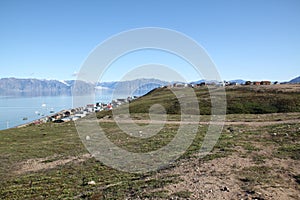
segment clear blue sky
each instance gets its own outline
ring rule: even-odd
[[[247,80],[274,80],[285,81],[300,75],[300,0],[193,0],[185,1],[171,0],[135,1],[131,0],[123,1],[100,1],[56,0],[42,1],[0,0],[0,78],[6,77],[60,79],[74,79],[73,73],[79,70],[81,65],[90,52],[100,43],[112,35],[134,28],[147,27],[160,27],[172,29],[183,33],[191,37],[204,47],[216,65],[222,78],[227,80],[239,78]],[[118,69],[106,75],[105,80],[119,80]],[[189,80],[197,78],[186,74]],[[182,69],[182,73],[190,73],[187,71]],[[127,70],[125,65],[123,71]]]

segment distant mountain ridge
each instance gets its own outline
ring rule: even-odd
[[[168,85],[171,83],[170,82],[158,80],[159,79],[134,79],[136,80],[124,81],[118,81],[108,82],[98,83],[97,86],[99,89],[106,90],[114,90],[119,93],[123,92],[122,91],[126,92],[130,91],[134,91],[134,94],[139,96],[145,94],[151,90],[152,90],[159,87]]]
[[[155,79],[139,79],[127,81],[117,82],[119,81],[111,82],[106,82],[94,84],[88,82],[72,80],[61,81],[57,80],[26,79],[10,78],[2,78],[0,81],[0,96],[49,96],[70,95],[74,94],[79,95],[89,94],[98,90],[109,92],[116,90],[119,92],[129,93],[127,92],[132,91],[135,93],[132,95],[141,95],[145,94],[151,90],[155,88],[169,84],[168,82],[162,81]]]
[[[3,96],[14,96],[25,95],[40,96],[44,96],[65,95],[69,95],[70,93],[70,86],[69,86],[62,82],[55,80],[50,80],[28,79],[6,78],[2,78],[1,80],[0,78],[0,94]]]
[[[288,83],[300,83],[300,76],[297,77],[289,81]]]
[[[7,78],[6,78],[0,78],[0,96],[49,96],[70,95],[74,94],[79,95],[89,94],[97,90],[106,93],[110,93],[116,91],[119,93],[124,93],[133,92],[133,95],[141,96],[158,87],[164,86],[176,83],[176,81],[172,82],[163,81],[156,79],[140,79],[125,81],[115,81],[109,82],[93,83],[75,80],[56,80],[34,79]],[[300,76],[289,81],[283,83],[300,83]],[[244,85],[245,81],[240,79],[239,79],[229,81],[234,82]],[[200,81],[189,82],[192,84],[198,84],[202,82],[207,82],[207,80],[198,80]]]

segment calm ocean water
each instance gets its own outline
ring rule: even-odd
[[[50,96],[28,97],[16,97],[0,96],[0,130],[1,130],[17,126],[22,124],[27,123],[51,114],[50,112],[57,112],[66,109],[73,108],[73,96]],[[100,95],[96,97],[94,102],[89,102],[92,103],[101,102],[106,103],[111,102],[112,98],[113,98],[111,94]],[[117,98],[126,98],[121,96]]]

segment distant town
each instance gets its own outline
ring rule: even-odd
[[[233,81],[226,81],[222,82],[210,81],[206,81],[208,82],[203,81],[203,82],[192,84],[194,83],[174,83],[167,86],[164,86],[169,88],[176,87],[190,87],[195,88],[207,85],[221,86],[225,86],[242,85],[267,85],[276,84],[280,84],[279,82],[275,81],[276,82],[266,81],[246,81],[243,83],[241,83]]]
[[[86,106],[75,108],[63,110],[56,113],[53,113],[53,111],[50,111],[51,115],[43,117],[39,119],[32,122],[28,123],[18,126],[19,127],[23,127],[23,126],[40,124],[48,122],[59,123],[67,122],[71,121],[75,121],[86,116],[91,113],[95,112],[99,112],[105,110],[107,111],[119,106],[125,103],[128,103],[133,100],[138,98],[138,96],[131,96],[133,97],[128,97],[124,99],[116,99],[111,101],[111,103],[105,103],[87,104]]]

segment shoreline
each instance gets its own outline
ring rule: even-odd
[[[137,96],[133,96],[135,97],[129,97],[121,99],[122,98],[113,100],[109,103],[103,103],[99,102],[94,104],[87,104],[87,105],[75,108],[65,109],[61,110],[57,112],[51,113],[49,115],[43,116],[37,119],[18,125],[3,129],[0,130],[6,130],[16,128],[20,128],[29,126],[33,125],[37,125],[49,122],[56,123],[61,123],[70,121],[74,121],[85,117],[91,113],[98,112],[105,110],[112,110],[112,109],[121,105],[125,103],[128,103],[133,100],[139,97]]]

